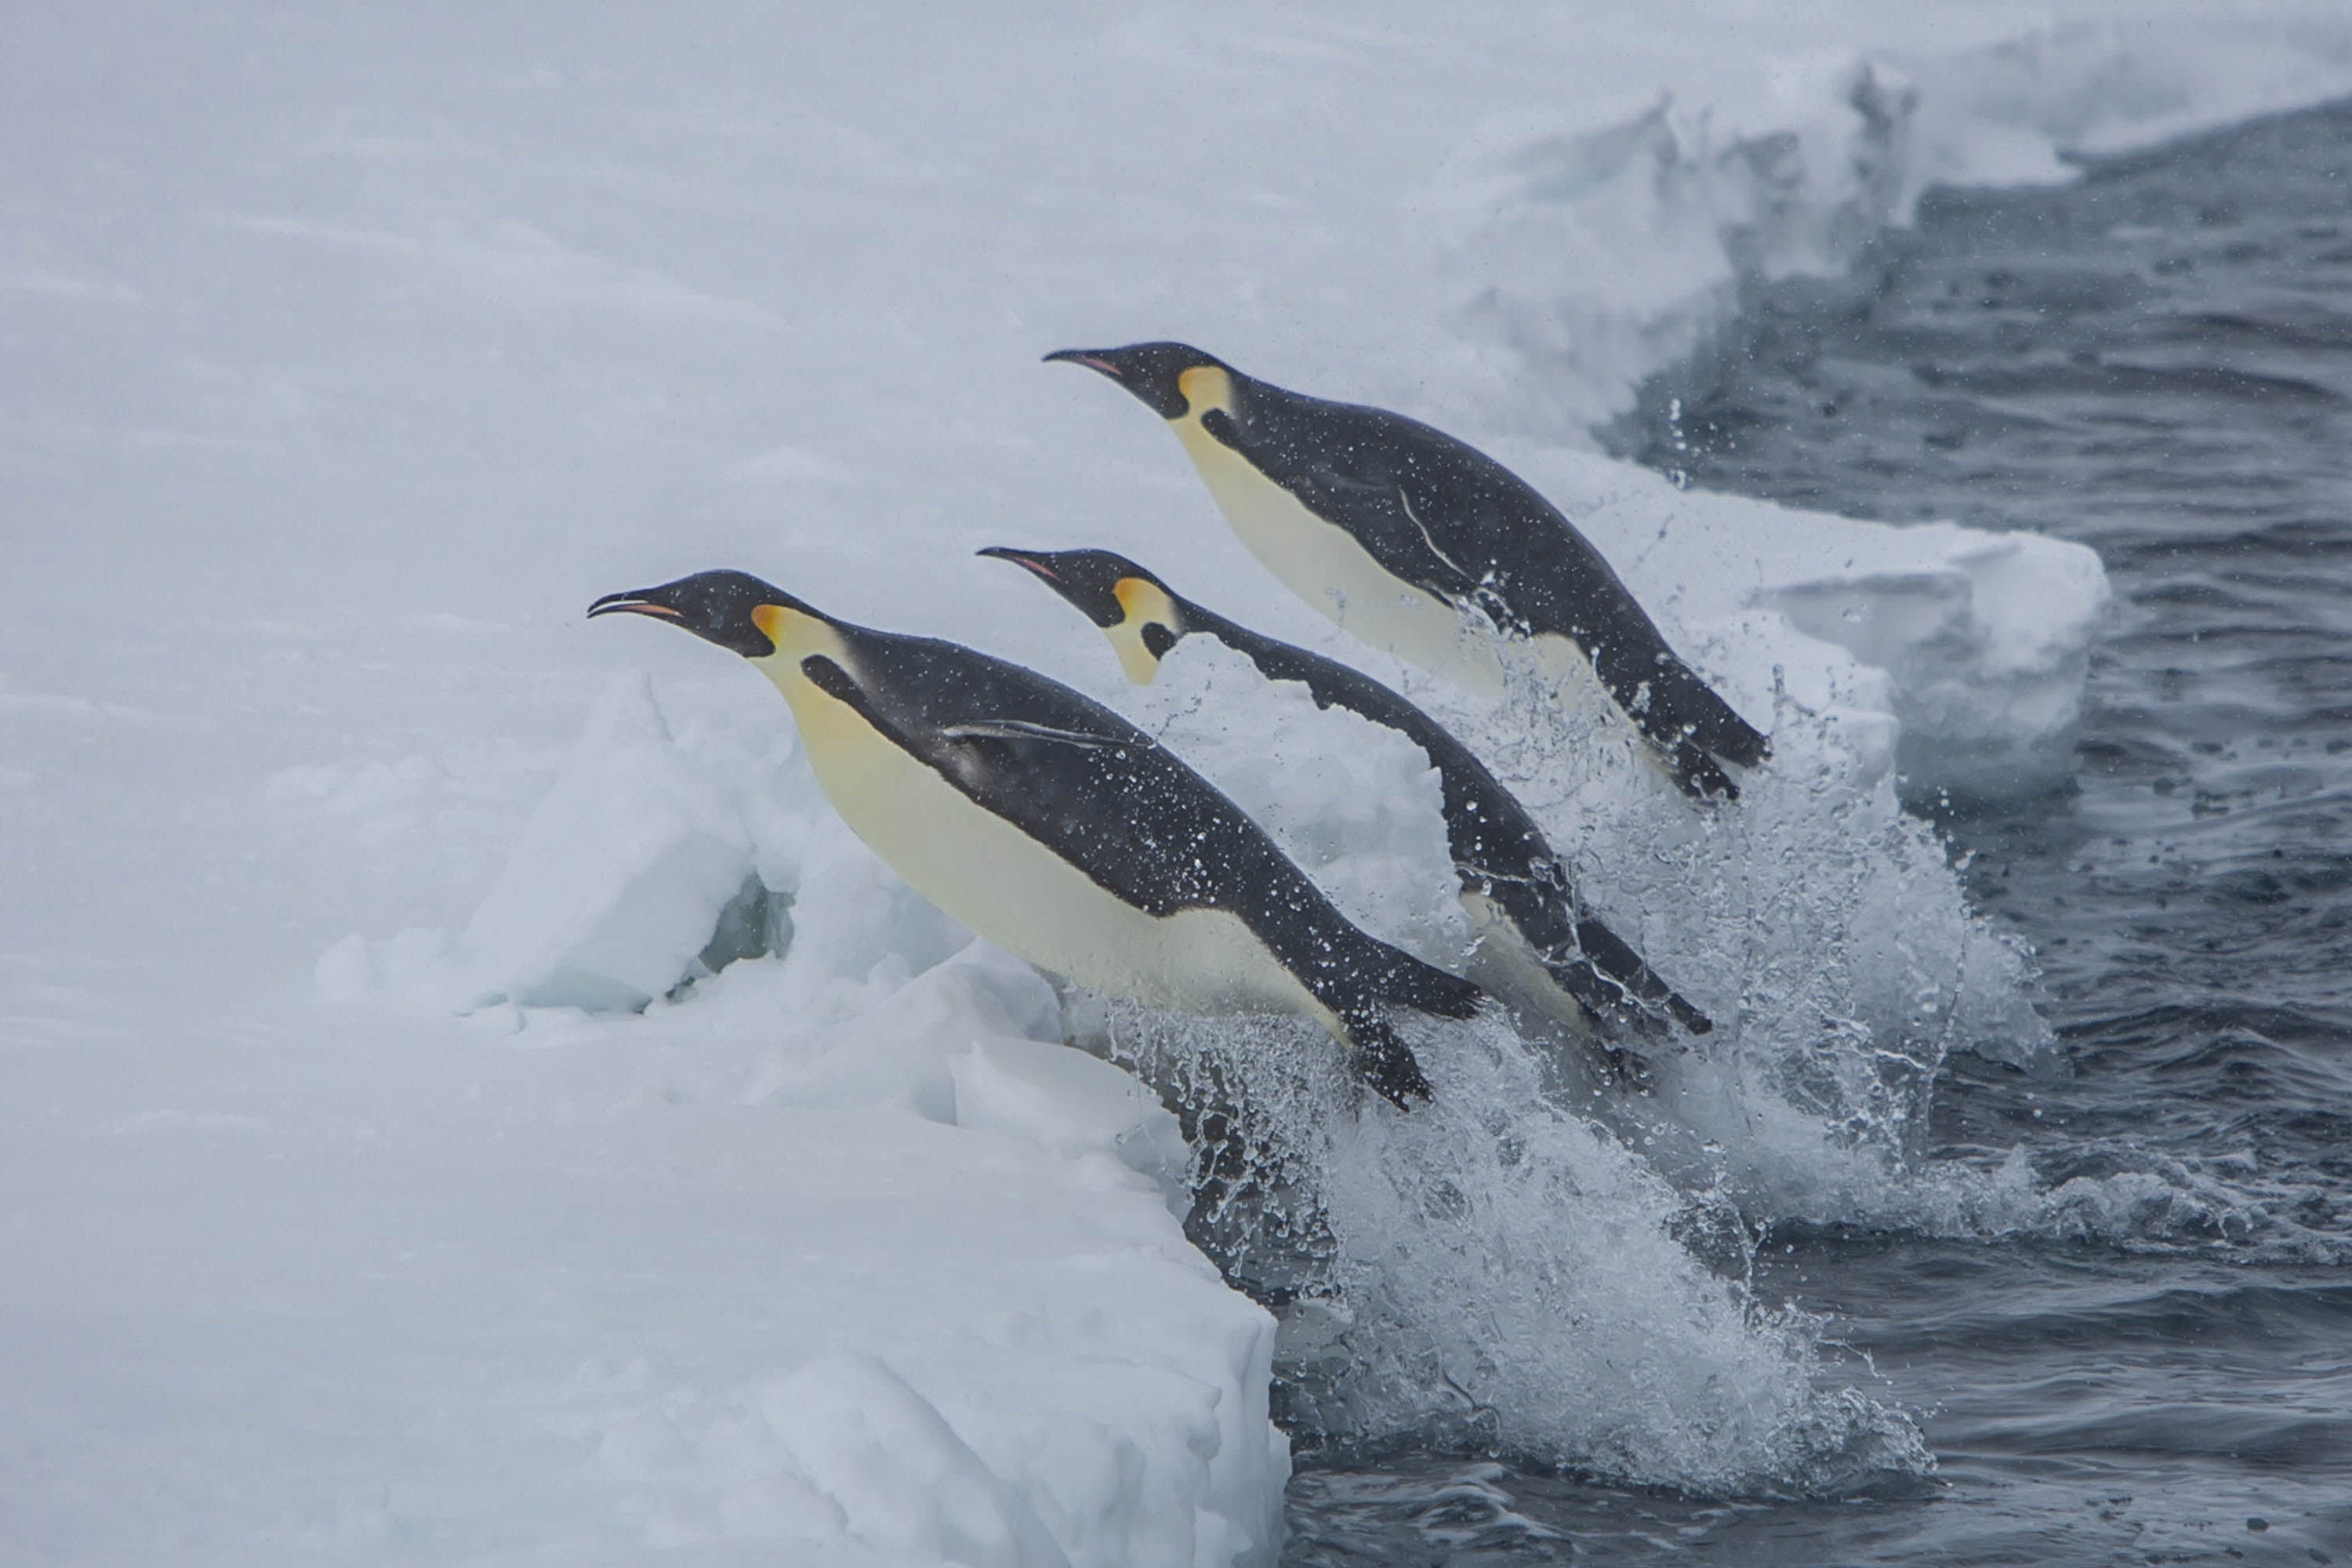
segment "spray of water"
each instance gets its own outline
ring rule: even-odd
[[[1937,1071],[1955,1049],[2028,1063],[2049,1051],[2051,1034],[2027,1003],[2028,958],[1970,910],[1958,873],[1932,827],[1901,808],[1885,737],[1850,713],[1808,710],[1781,692],[1775,704],[1772,761],[1745,776],[1736,806],[1696,807],[1671,787],[1618,722],[1590,706],[1562,702],[1538,673],[1522,667],[1500,709],[1449,712],[1540,820],[1585,887],[1649,960],[1715,1018],[1717,1031],[1656,1061],[1652,1096],[1606,1115],[1682,1186],[1724,1185],[1754,1220],[1832,1212],[1865,1219],[1881,1194],[1920,1165]]]
[[[1402,1114],[1364,1094],[1320,1033],[1282,1022],[1214,1023],[1115,1009],[1111,1050],[1188,1107],[1197,1159],[1192,1233],[1236,1279],[1282,1312],[1285,1415],[1304,1445],[1362,1448],[1399,1442],[1520,1458],[1712,1495],[1836,1491],[1932,1468],[1916,1426],[1838,1378],[1813,1318],[1759,1307],[1743,1284],[1747,1234],[1714,1194],[1682,1193],[1618,1137],[1551,1100],[1546,1055],[1498,1021],[1426,1029],[1417,1047],[1438,1092],[1432,1101]]]

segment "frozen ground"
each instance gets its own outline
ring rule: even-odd
[[[1723,1058],[1676,1068],[1668,1097],[1695,1136],[1746,1129],[1722,1173],[1736,1201],[1830,1209],[1872,1201],[1909,1090],[1854,1078],[1856,1040],[1921,1066],[1951,1046],[2031,1053],[2014,970],[1895,805],[1890,767],[1971,788],[2022,783],[2065,725],[2104,584],[2084,552],[1945,530],[1899,533],[1694,496],[1590,456],[1584,431],[1727,307],[1740,268],[1832,267],[1931,177],[2046,177],[2055,147],[2112,144],[2347,89],[2352,35],[2324,10],[2194,25],[2149,9],[1971,7],[1817,7],[1800,26],[1752,7],[1681,4],[1594,15],[1216,7],[921,18],[723,7],[555,15],[77,6],[15,18],[0,64],[0,845],[1,1556],[15,1561],[1224,1563],[1270,1553],[1286,1450],[1265,1416],[1275,1329],[1182,1239],[1171,1124],[1117,1071],[1066,1050],[1043,983],[933,917],[841,833],[809,791],[771,694],[688,638],[578,620],[589,597],[711,564],[747,566],[847,616],[972,640],[1127,701],[1098,639],[976,544],[1111,544],[1253,625],[1332,647],[1239,552],[1149,416],[1092,379],[1034,363],[1063,343],[1184,335],[1283,383],[1398,405],[1489,443],[1580,515],[1688,651],[1785,738],[1777,778],[1738,829],[1696,833],[1642,781],[1506,715],[1460,714],[1530,790],[1596,891],[1729,1027]],[[1675,1187],[1576,1121],[1541,1121],[1518,1173],[1491,1173],[1443,1268],[1412,1229],[1478,1149],[1475,1124],[1305,1119],[1281,1130],[1318,1161],[1375,1381],[1338,1389],[1335,1421],[1372,1435],[1427,1420],[1431,1370],[1533,1392],[1511,1440],[1637,1479],[1733,1491],[1912,1463],[1900,1417],[1839,1393],[1801,1324],[1758,1324],[1675,1237]],[[1409,839],[1410,771],[1354,752],[1347,811],[1260,803],[1391,935],[1443,943]],[[636,1015],[752,874],[791,899],[792,945]],[[1528,1248],[1558,1264],[1570,1297],[1518,1296],[1483,1343],[1461,1317]],[[1501,1043],[1448,1063],[1460,1103],[1507,1115],[1519,1066]],[[1203,703],[1172,735],[1250,784]],[[1216,677],[1213,701],[1255,724],[1266,699]],[[1549,1226],[1563,1183],[1595,1217]]]

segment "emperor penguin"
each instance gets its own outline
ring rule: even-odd
[[[1244,812],[1146,733],[1088,698],[1026,669],[950,642],[855,626],[742,572],[714,571],[596,600],[589,616],[625,613],[662,618],[751,661],[785,697],[818,783],[847,825],[913,887],[950,916],[1011,952],[1077,983],[1146,1005],[1209,1013],[1285,1013],[1312,1017],[1347,1047],[1354,1071],[1400,1109],[1431,1091],[1415,1058],[1385,1017],[1396,1006],[1454,1020],[1477,1016],[1486,1002],[1480,988],[1370,937],[1349,922]]]
[[[1565,868],[1530,814],[1469,748],[1428,714],[1383,684],[1335,660],[1256,633],[1172,592],[1158,576],[1126,558],[1104,550],[1030,551],[998,546],[979,552],[1026,568],[1105,631],[1130,680],[1148,685],[1171,650],[1187,635],[1205,635],[1244,655],[1267,680],[1304,684],[1319,708],[1340,707],[1407,737],[1439,773],[1445,829],[1464,908],[1475,934],[1472,976],[1502,998],[1562,1025],[1602,1052],[1620,1074],[1633,1070],[1621,1050],[1593,1037],[1592,1021],[1652,1040],[1666,1037],[1668,1021],[1695,1036],[1711,1032],[1712,1022],[1655,974],[1631,945],[1582,907]]]
[[[1740,794],[1725,763],[1754,768],[1769,755],[1769,742],[1679,658],[1601,554],[1558,509],[1501,464],[1458,439],[1398,413],[1310,397],[1259,381],[1187,344],[1158,341],[1109,349],[1056,351],[1045,360],[1083,364],[1120,384],[1170,423],[1239,539],[1278,579],[1353,635],[1491,700],[1502,693],[1505,669],[1494,639],[1474,626],[1474,610],[1507,637],[1526,639],[1561,690],[1622,714],[1677,785],[1696,800]]]

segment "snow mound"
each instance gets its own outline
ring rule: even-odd
[[[761,1409],[811,1492],[834,1505],[817,1522],[833,1523],[865,1545],[906,1561],[963,1563],[971,1568],[1068,1568],[1069,1561],[1030,1505],[958,1436],[937,1408],[870,1354],[843,1353],[807,1364],[763,1393]]]
[[[955,1121],[959,1126],[1003,1133],[1072,1157],[1091,1152],[1110,1157],[1159,1184],[1174,1214],[1185,1213],[1192,1201],[1185,1184],[1191,1155],[1176,1120],[1134,1077],[1079,1051],[1009,1036],[977,1043],[950,1064],[955,1093]]]
[[[812,1562],[1046,1565],[1261,1563],[1272,1561],[1289,1450],[1267,1417],[1274,1323],[1223,1284],[1181,1232],[1188,1152],[1173,1117],[1130,1075],[1061,1044],[1061,1009],[1044,980],[915,899],[830,813],[791,742],[789,719],[760,682],[733,671],[740,683],[656,693],[641,673],[616,678],[594,705],[572,754],[465,930],[344,940],[320,960],[320,987],[331,1000],[463,1011],[551,1051],[625,1053],[644,1066],[623,1102],[725,1106],[773,1123],[779,1166],[760,1180],[812,1195],[813,1207],[777,1221],[791,1250],[771,1336],[807,1359],[765,1381],[716,1389],[670,1380],[586,1426],[643,1546],[668,1550],[761,1542]],[[716,972],[703,962],[748,881],[792,906],[788,941]]]
[[[349,937],[321,958],[317,976],[323,994],[341,1002],[391,995],[428,1009],[467,1011],[501,1005],[633,1012],[735,957],[758,955],[784,941],[782,888],[789,885],[815,812],[805,804],[780,833],[763,820],[787,795],[778,778],[793,749],[786,726],[761,756],[717,757],[674,736],[645,674],[634,672],[614,677],[592,710],[581,737],[471,919],[457,935],[412,931],[382,944]],[[293,795],[319,770],[290,770],[272,781],[273,796]],[[764,824],[772,840],[765,853],[754,836]]]
[[[459,940],[478,975],[479,1002],[636,1010],[678,984],[715,932],[719,913],[743,886],[753,854],[741,817],[711,783],[681,758],[644,676],[616,679],[594,709],[573,755]]]

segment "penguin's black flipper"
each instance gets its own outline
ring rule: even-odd
[[[1307,464],[1286,485],[1312,512],[1339,521],[1374,559],[1391,574],[1458,606],[1477,603],[1484,580],[1480,567],[1448,552],[1432,527],[1427,504],[1418,508],[1404,486],[1365,482],[1321,464]]]
[[[1006,741],[1045,741],[1093,750],[1133,743],[1131,737],[1102,734],[1018,720],[987,719],[963,721],[941,726],[939,732],[947,738],[959,740],[989,739]]]
[[[1445,551],[1401,485],[1345,471],[1312,443],[1269,437],[1266,432],[1244,427],[1224,412],[1213,410],[1202,416],[1202,426],[1213,437],[1237,452],[1292,495],[1311,513],[1346,530],[1391,575],[1456,605],[1470,603],[1481,586],[1480,574]],[[1353,458],[1363,454],[1343,445],[1336,449]]]
[[[1385,1020],[1372,1015],[1360,1013],[1342,1018],[1351,1048],[1350,1064],[1359,1078],[1401,1110],[1410,1110],[1413,1100],[1429,1100],[1434,1092],[1410,1048]]]
[[[1693,733],[1714,753],[1736,764],[1750,768],[1759,766],[1772,755],[1770,736],[1754,728],[1701,683],[1700,689],[1705,690],[1720,712],[1702,721]]]

